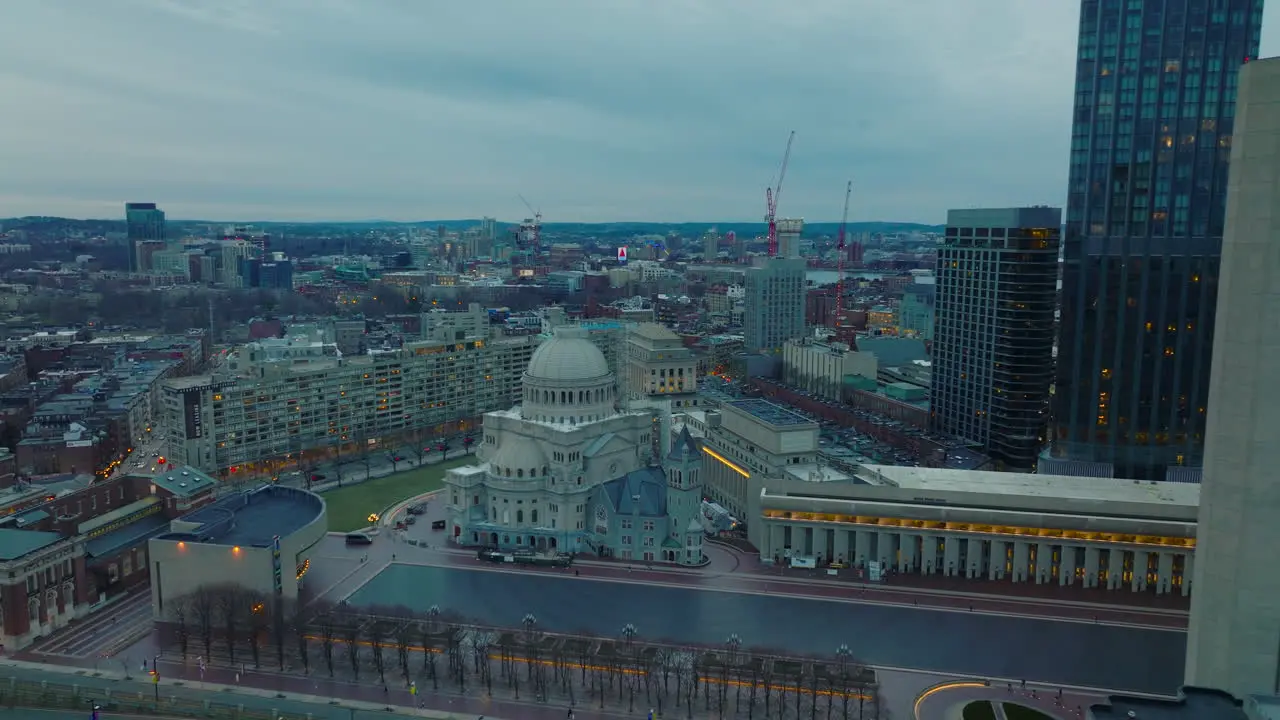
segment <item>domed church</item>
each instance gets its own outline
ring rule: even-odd
[[[451,541],[458,545],[583,554],[637,561],[696,565],[702,561],[701,488],[701,454],[694,439],[685,430],[675,439],[663,437],[668,423],[660,409],[631,407],[617,395],[617,383],[602,352],[589,339],[585,328],[555,327],[554,335],[536,350],[523,377],[523,402],[510,410],[486,413],[483,423],[483,439],[478,448],[479,464],[449,470],[444,481]]]

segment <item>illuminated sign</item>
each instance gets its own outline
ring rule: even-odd
[[[627,246],[622,246],[618,247],[617,254],[617,259],[620,264],[627,264]]]

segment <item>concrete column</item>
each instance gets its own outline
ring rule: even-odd
[[[1173,553],[1167,552],[1159,552],[1158,561],[1156,592],[1159,596],[1170,592],[1172,588],[1173,560]]]
[[[898,570],[901,574],[913,571],[917,566],[916,562],[919,551],[919,537],[911,533],[903,532],[899,532],[899,555]]]
[[[829,539],[831,531],[829,528],[821,527],[815,527],[813,530],[813,541],[812,554],[818,560],[820,565],[830,561],[831,557],[829,548],[831,543]]]
[[[1050,543],[1044,542],[1037,543],[1036,564],[1036,575],[1035,580],[1036,584],[1044,584],[1049,582],[1053,575],[1053,547]]]
[[[961,565],[960,550],[965,540],[959,537],[953,536],[946,536],[943,538],[944,546],[944,550],[943,571],[945,576],[952,576],[967,575],[966,568]],[[966,553],[970,548],[966,548]]]
[[[1028,576],[1030,560],[1030,544],[1022,539],[1013,541],[1014,549],[1011,579],[1015,582],[1022,582],[1027,580]]]
[[[1149,552],[1141,550],[1135,550],[1133,554],[1131,588],[1131,592],[1138,592],[1146,589],[1146,576]]]
[[[876,553],[878,561],[882,563],[882,567],[886,569],[897,566],[898,564],[897,560],[899,548],[899,536],[897,532],[882,531],[878,532]]]
[[[1107,589],[1114,590],[1121,588],[1124,582],[1123,577],[1125,553],[1123,549],[1112,547],[1109,552],[1108,575],[1108,584]]]
[[[1076,569],[1076,559],[1077,549],[1075,546],[1063,545],[1060,550],[1061,554],[1058,577],[1060,586],[1068,586],[1074,583]]]
[[[837,561],[847,563],[852,565],[852,558],[850,550],[850,538],[854,531],[844,528],[836,528],[834,531],[834,545],[833,550],[834,554],[833,559]]]
[[[966,543],[966,560],[965,577],[968,579],[975,579],[981,576],[983,564],[984,554],[983,544],[981,539],[968,538],[962,541]]]
[[[1187,553],[1185,556],[1183,569],[1182,592],[1183,597],[1191,595],[1191,588],[1193,576],[1193,565],[1195,557],[1194,553]]]
[[[1006,571],[1006,562],[1008,542],[1001,540],[992,540],[990,546],[990,555],[988,559],[988,580],[997,580],[1004,579]]]
[[[864,530],[858,530],[851,534],[854,545],[850,555],[857,567],[865,567],[868,562],[877,561],[881,558],[878,550],[873,546],[873,542],[877,543],[883,541],[883,534]]]
[[[1085,548],[1084,571],[1084,588],[1093,588],[1097,587],[1099,570],[1100,552],[1098,548],[1093,546],[1088,546]]]
[[[938,537],[927,533],[920,535],[920,561],[919,566],[921,575],[930,575],[938,572],[941,570],[937,566],[937,549]]]

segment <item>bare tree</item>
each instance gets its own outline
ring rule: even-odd
[[[354,678],[358,681],[360,674],[360,643],[363,635],[364,621],[361,617],[353,614],[348,614],[343,617],[342,635],[346,650],[347,656],[351,666]]]
[[[180,648],[181,655],[184,661],[187,659],[190,641],[192,617],[191,596],[183,596],[172,603],[173,621],[174,632]]]
[[[212,651],[214,629],[217,619],[217,611],[216,592],[213,588],[197,588],[189,597],[190,610],[197,634],[203,646],[205,658],[211,657]]]
[[[255,668],[261,668],[261,647],[271,623],[271,610],[268,606],[268,601],[260,593],[242,590],[240,594],[242,602],[248,605],[246,634],[249,644],[253,663]]]
[[[245,617],[248,613],[242,588],[236,585],[223,585],[215,589],[217,612],[222,624],[229,660],[233,665],[237,663],[236,648],[241,634],[244,630],[246,624]]]
[[[322,651],[330,677],[334,677],[334,648],[337,629],[333,609],[329,608],[318,615],[318,621]]]
[[[311,672],[310,661],[310,635],[312,626],[316,624],[316,615],[321,609],[314,604],[307,606],[300,601],[296,601],[289,606],[288,621],[288,629],[293,634],[295,645],[303,671],[308,674]]]
[[[286,667],[286,652],[289,639],[291,604],[287,603],[282,596],[275,596],[270,603],[270,619],[272,639],[276,652],[279,670],[283,671]]]

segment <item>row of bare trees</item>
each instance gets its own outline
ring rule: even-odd
[[[165,629],[170,651],[207,658],[209,662],[303,672],[347,680],[416,687],[451,694],[483,694],[552,703],[643,711],[646,707],[673,717],[741,717],[864,720],[887,717],[877,700],[875,673],[855,661],[848,647],[841,645],[830,658],[799,658],[747,646],[736,633],[714,649],[643,640],[636,625],[626,624],[616,638],[543,632],[533,614],[525,615],[517,628],[493,628],[464,622],[461,617],[434,607],[421,614],[402,607],[361,608],[317,602],[304,606],[272,600],[234,585],[205,587],[178,602]]]

